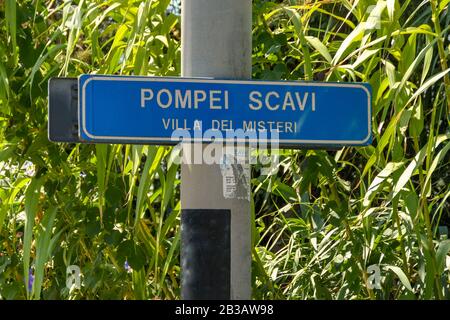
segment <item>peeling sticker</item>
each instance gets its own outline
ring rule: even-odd
[[[250,165],[246,163],[238,163],[232,155],[228,154],[224,154],[220,166],[223,179],[223,192],[224,198],[229,199],[233,199],[250,200]]]

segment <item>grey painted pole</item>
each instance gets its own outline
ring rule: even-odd
[[[181,246],[181,293],[182,299],[251,299],[251,234],[249,193],[250,189],[250,167],[245,164],[232,166],[231,171],[218,164],[191,164],[187,162],[181,164],[181,205],[182,209],[181,234],[182,241]],[[210,77],[222,79],[251,79],[251,31],[252,9],[251,0],[182,0],[182,77]],[[194,145],[183,145],[184,151],[193,151]],[[235,174],[231,181],[227,174]],[[229,187],[235,191],[230,193]]]

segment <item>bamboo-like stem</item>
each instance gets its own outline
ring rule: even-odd
[[[434,248],[433,237],[430,215],[426,199],[426,191],[423,171],[422,166],[419,166],[419,179],[420,185],[422,189],[421,199],[419,209],[423,217],[425,224],[427,236],[428,245],[431,257],[432,268],[434,272],[433,276],[435,283],[435,293],[437,298],[442,300],[442,294],[440,289],[439,276],[437,272],[437,266],[436,253]],[[413,139],[414,141],[414,146],[417,153],[419,150],[419,145],[417,137]]]
[[[430,0],[431,7],[432,11],[432,19],[437,39],[437,43],[440,61],[442,72],[448,69],[447,57],[446,56],[443,39],[441,35],[441,30],[439,18],[439,13],[437,10],[437,5],[436,0]],[[444,75],[445,93],[447,100],[447,106],[448,112],[450,115],[450,78],[448,73]]]
[[[400,242],[401,251],[403,264],[409,278],[411,276],[408,261],[407,259],[405,246],[403,236],[401,229],[401,222],[398,213],[398,197],[395,197],[392,202],[394,219],[397,226],[398,237],[398,241]]]

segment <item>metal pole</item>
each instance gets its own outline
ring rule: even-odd
[[[182,299],[251,299],[251,234],[249,188],[250,165],[241,164],[231,167],[235,174],[230,180],[226,173],[227,169],[217,164],[196,164],[182,163],[181,168],[181,204],[182,208],[181,235],[182,239],[181,248],[181,295]],[[182,0],[182,77],[210,77],[224,79],[251,79],[251,37],[252,7],[251,0]],[[195,145],[186,145],[183,151],[191,151],[195,149]],[[228,187],[236,191],[230,193]]]

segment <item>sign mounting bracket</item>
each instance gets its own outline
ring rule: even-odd
[[[78,131],[78,82],[77,78],[53,78],[49,80],[48,93],[49,100],[48,105],[48,137],[51,142],[79,143],[85,142],[79,138]]]

